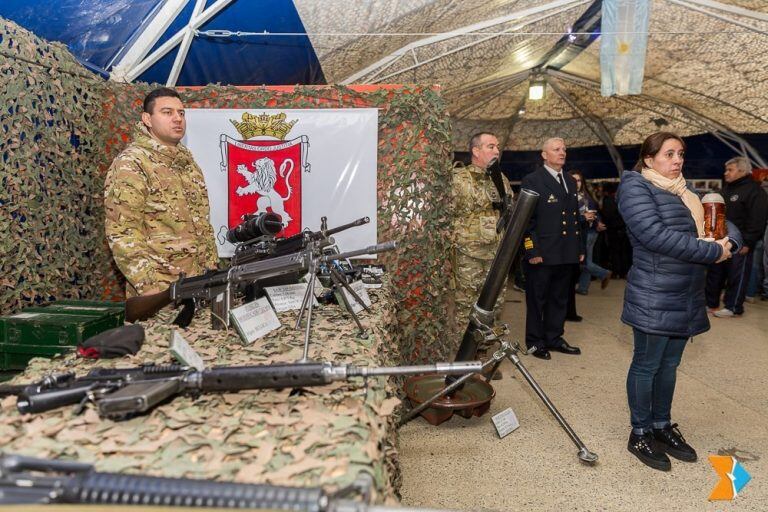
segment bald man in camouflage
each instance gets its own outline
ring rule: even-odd
[[[503,200],[500,190],[511,197],[512,193],[507,180],[498,173],[495,184],[488,167],[500,156],[500,148],[496,136],[486,131],[473,135],[470,141],[471,164],[467,166],[458,165],[453,170],[452,196],[455,213],[453,227],[455,239],[454,262],[457,314],[460,321],[466,322],[476,302],[501,238],[501,234],[497,233],[496,228]],[[500,316],[504,301],[506,286],[500,295],[495,309],[496,317]],[[480,358],[489,347],[481,345],[478,350]]]
[[[203,175],[188,149],[180,143],[186,131],[185,111],[179,96],[173,89],[159,88],[148,94],[144,101],[144,112],[134,129],[132,142],[113,162],[106,176],[105,202],[106,218],[105,224],[107,239],[116,264],[126,278],[126,297],[162,292],[182,274],[197,275],[217,266],[218,260],[214,235],[209,219],[209,204]]]

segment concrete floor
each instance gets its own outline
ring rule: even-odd
[[[614,280],[604,292],[594,282],[589,296],[577,296],[577,308],[585,321],[566,324],[565,339],[583,349],[580,357],[554,353],[550,362],[523,356],[522,361],[589,449],[600,456],[593,468],[579,463],[575,446],[509,360],[503,364],[504,380],[492,381],[497,393],[488,415],[468,420],[457,416],[435,428],[419,418],[401,428],[399,450],[403,473],[402,505],[463,510],[609,510],[614,511],[661,510],[690,511],[711,510],[768,511],[768,302],[749,304],[743,317],[730,319],[711,318],[712,329],[688,344],[679,369],[673,414],[688,442],[697,449],[700,461],[690,464],[672,459],[673,468],[668,474],[645,467],[626,450],[629,418],[624,381],[632,354],[632,330],[619,321],[625,282]],[[706,456],[731,453],[735,450],[752,479],[733,502],[708,502],[708,496],[718,479]],[[505,315],[514,340],[524,337],[524,296],[510,290]],[[489,417],[511,406],[521,426],[503,439],[499,439]]]

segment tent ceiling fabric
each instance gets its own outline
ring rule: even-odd
[[[768,0],[653,0],[642,96],[600,97],[599,37],[590,45],[590,34],[571,34],[575,42],[564,52],[550,53],[579,19],[599,6],[599,0],[298,0],[259,0],[233,0],[199,29],[232,32],[226,36],[198,34],[192,40],[186,65],[180,70],[178,86],[214,82],[237,84],[414,83],[441,84],[454,127],[454,149],[464,150],[470,134],[482,130],[496,131],[508,150],[536,150],[544,138],[560,134],[573,146],[603,145],[600,135],[606,132],[615,145],[636,144],[656,129],[671,129],[687,136],[711,131],[768,134]],[[162,0],[92,0],[64,0],[56,4],[59,12],[82,10],[87,3],[94,16],[56,16],[44,0],[2,0],[0,13],[48,39],[63,41],[81,59],[98,68],[113,65],[163,4]],[[543,101],[527,101],[529,71],[546,61],[556,69],[546,76],[552,82]],[[176,49],[145,72],[143,79],[163,80],[174,61]],[[197,0],[189,0],[182,16],[170,24],[160,43],[184,27]],[[206,9],[219,0],[206,0]],[[126,11],[131,3],[136,7],[131,14]],[[66,26],[79,18],[81,25]]]
[[[598,118],[617,145],[638,144],[648,134],[660,129],[672,129],[686,135],[705,133],[712,128],[688,110],[739,133],[768,133],[768,98],[763,84],[768,83],[768,21],[761,21],[760,13],[768,12],[767,1],[723,0],[718,5],[737,9],[725,10],[704,6],[703,13],[670,0],[653,0],[643,97],[602,98],[599,88],[558,79],[559,87],[577,104],[575,109],[549,87],[545,101],[524,101],[525,114],[516,113],[527,92],[528,81],[518,75],[533,66],[587,9],[591,2],[562,4],[481,31],[504,32],[517,25],[522,26],[507,35],[486,39],[475,32],[421,47],[416,43],[430,39],[431,31],[449,32],[494,18],[553,4],[547,1],[469,2],[436,1],[360,2],[350,9],[340,8],[344,1],[296,0],[296,4],[309,33],[322,34],[310,36],[329,82],[342,81],[390,55],[403,54],[360,76],[358,82],[409,82],[432,82],[442,85],[453,119],[455,149],[464,150],[470,134],[482,130],[496,131],[509,150],[536,150],[545,138],[559,133],[573,146],[603,145],[602,141],[583,120],[583,116]],[[567,73],[600,83],[599,39],[562,69]],[[358,36],[354,33],[377,34],[411,34],[394,37]],[[739,14],[738,9],[754,10],[755,16]],[[351,34],[344,37],[321,35],[340,32]],[[696,0],[685,0],[685,4],[696,4]],[[667,103],[680,104],[683,110]]]

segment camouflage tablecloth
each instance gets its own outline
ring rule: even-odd
[[[75,417],[69,407],[41,414],[21,415],[16,411],[14,396],[1,401],[0,445],[4,451],[40,457],[73,459],[95,464],[96,470],[284,485],[338,487],[351,483],[359,471],[368,471],[374,478],[379,500],[391,501],[396,494],[398,475],[392,412],[399,403],[394,390],[384,377],[298,390],[260,390],[177,398],[143,416],[120,422],[101,420],[92,408]],[[372,290],[373,312],[360,314],[371,335],[366,339],[358,338],[353,320],[336,305],[321,306],[314,311],[310,359],[362,365],[394,365],[401,360],[394,344],[388,343],[395,319],[391,300],[384,290]],[[235,331],[211,331],[208,310],[198,313],[190,328],[180,331],[208,366],[262,364],[297,361],[303,353],[303,331],[293,330],[296,312],[279,313],[282,327],[251,345],[244,345]],[[175,310],[164,310],[154,319],[144,323],[148,339],[137,356],[115,360],[85,360],[72,354],[56,360],[37,359],[10,383],[30,382],[54,371],[75,371],[79,376],[95,366],[130,366],[148,362],[163,363],[170,361],[169,342]]]

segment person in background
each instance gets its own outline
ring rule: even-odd
[[[623,173],[618,194],[619,210],[625,220],[629,237],[634,251],[634,260],[628,275],[621,320],[632,327],[634,338],[634,352],[626,383],[632,430],[628,442],[628,450],[647,466],[666,472],[672,468],[668,455],[683,461],[692,462],[697,460],[697,454],[670,418],[676,380],[676,372],[688,339],[711,328],[705,306],[704,289],[706,265],[726,260],[739,249],[740,237],[736,228],[728,225],[729,237],[714,241],[704,240],[704,209],[697,195],[688,188],[682,173],[686,145],[680,137],[670,132],[657,132],[646,138],[641,147],[640,156],[634,170]]]
[[[726,161],[724,176],[725,185],[722,194],[726,204],[725,213],[726,219],[738,227],[744,239],[744,245],[730,261],[710,266],[707,276],[706,298],[707,304],[714,316],[721,318],[729,318],[743,314],[747,285],[752,264],[753,254],[759,240],[763,237],[768,215],[768,196],[758,183],[752,179],[750,162],[745,157],[737,157]],[[721,292],[725,286],[724,307],[719,309]]]
[[[763,285],[765,278],[763,256],[765,252],[764,242],[761,238],[756,244],[753,252],[752,265],[746,291],[745,302],[750,303],[755,303],[757,296],[763,297],[767,295]]]
[[[577,193],[579,201],[579,209],[583,217],[582,228],[586,235],[586,250],[585,261],[578,278],[578,284],[575,289],[576,294],[587,295],[592,276],[600,281],[601,289],[605,289],[610,282],[611,271],[596,264],[593,258],[593,251],[599,232],[605,231],[606,228],[598,214],[598,205],[587,189],[585,180],[581,171],[569,171],[577,185]]]
[[[549,138],[542,145],[542,165],[533,172],[524,176],[521,187],[539,193],[539,198],[524,235],[524,256],[523,267],[525,276],[526,312],[526,324],[525,337],[527,347],[536,349],[532,354],[539,359],[551,360],[551,351],[572,355],[581,354],[580,349],[567,343],[563,336],[569,293],[568,288],[573,286],[572,274],[574,267],[583,261],[585,248],[581,232],[575,181],[562,170],[566,159],[566,145],[562,138]]]
[[[605,182],[603,188],[604,192],[601,211],[600,210],[602,220],[606,227],[606,243],[608,251],[608,257],[609,265],[614,277],[624,279],[630,267],[632,260],[632,250],[627,236],[626,225],[624,220],[619,212],[616,198],[617,184],[612,182]]]
[[[469,142],[471,165],[456,165],[453,170],[451,195],[454,207],[453,232],[454,238],[453,259],[456,311],[460,323],[468,321],[472,312],[501,239],[501,234],[497,232],[497,225],[507,197],[512,197],[511,187],[496,165],[500,156],[499,141],[493,133],[481,132],[472,136]],[[494,311],[496,316],[500,316],[505,300],[505,291],[501,292]],[[482,343],[478,346],[478,358],[484,359],[489,346]],[[493,378],[500,378],[501,373],[497,371]]]
[[[763,266],[763,276],[762,291],[761,300],[768,300],[768,224],[764,233],[763,244],[763,252],[762,256]]]

